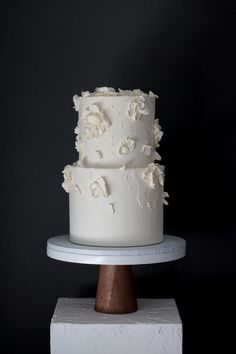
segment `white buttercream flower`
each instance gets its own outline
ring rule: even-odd
[[[78,112],[79,110],[79,96],[78,95],[74,95],[73,97],[74,107],[72,108],[76,109],[74,110]]]
[[[119,147],[119,151],[118,149],[120,155],[126,155],[133,151],[135,147],[135,142],[134,140],[129,138],[130,137],[126,137],[125,139],[124,137],[120,143]]]
[[[84,121],[85,135],[88,138],[98,138],[102,136],[106,131],[107,129],[111,124],[109,120],[106,116],[103,110],[99,108],[98,104],[93,104],[87,108],[82,114],[82,120]]]
[[[94,182],[90,185],[90,190],[94,198],[107,197],[109,196],[109,190],[107,184],[107,183],[104,177],[100,177]]]
[[[90,96],[90,92],[88,91],[82,91],[81,93],[82,97],[86,97]]]
[[[155,97],[157,100],[159,97],[159,96],[151,91],[149,91],[149,96],[151,97]]]
[[[77,134],[75,144],[75,149],[78,151],[80,160],[82,160],[84,157],[84,146],[83,141],[80,135],[80,131],[78,126],[78,124],[74,130],[75,134]]]
[[[64,168],[63,173],[64,179],[64,183],[63,181],[62,186],[67,193],[68,193],[73,189],[80,193],[81,193],[81,190],[77,182],[76,185],[73,180],[72,166],[68,165]]]
[[[170,196],[169,195],[167,192],[163,192],[163,204],[168,205],[168,202],[164,199]]]
[[[79,132],[79,128],[78,125],[77,125],[74,130],[75,135],[76,134],[79,134],[80,130]]]
[[[83,141],[79,135],[77,135],[75,143],[75,149],[78,151],[80,159],[82,159],[84,156],[84,145]]]
[[[117,93],[114,88],[110,87],[97,87],[95,90],[94,95],[103,96],[112,96],[117,95]]]
[[[141,149],[141,151],[145,154],[143,155],[150,156],[152,151],[152,146],[150,145],[143,145]]]
[[[153,135],[154,143],[155,147],[158,147],[159,145],[159,143],[163,135],[163,132],[161,130],[161,126],[159,124],[159,120],[157,119],[155,119],[153,127]]]
[[[63,173],[64,181],[62,184],[62,186],[67,193],[71,192],[70,191],[73,187],[73,177],[72,170],[70,165],[67,165],[62,172]]]
[[[145,98],[142,96],[139,97],[135,99],[131,102],[129,107],[128,114],[131,119],[135,121],[135,120],[140,119],[141,116],[143,115],[147,115],[149,112],[149,110],[145,102]]]
[[[150,164],[149,164],[147,168],[143,171],[142,176],[143,179],[148,186],[153,189],[156,189],[158,185],[158,182],[162,187],[164,183],[164,174],[161,170],[159,166],[156,164],[152,163]]]

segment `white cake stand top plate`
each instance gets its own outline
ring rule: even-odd
[[[164,239],[162,243],[146,246],[124,247],[102,247],[81,245],[70,242],[69,235],[61,235],[49,239],[47,243],[47,253],[48,257],[58,260],[67,262],[87,264],[108,265],[130,265],[149,264],[173,261],[181,258],[185,256],[185,252],[186,244],[185,240],[179,237],[167,235],[164,235]]]

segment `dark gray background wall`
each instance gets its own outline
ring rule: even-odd
[[[235,119],[235,5],[233,1],[176,1],[172,0],[122,1],[12,1],[1,2],[2,71],[1,138],[1,224],[2,318],[7,346],[2,353],[49,353],[49,324],[58,297],[95,297],[98,267],[57,262],[46,257],[46,243],[48,238],[68,231],[68,196],[61,188],[63,166],[77,159],[74,147],[75,136],[73,132],[78,117],[73,110],[72,95],[83,90],[92,90],[98,86],[113,86],[125,89],[140,88],[145,91],[151,90],[159,94],[157,112],[165,134],[159,150],[166,168],[166,190],[170,193],[169,206],[165,208],[165,231],[185,238],[188,245],[186,259],[167,264],[134,267],[138,297],[175,297],[184,325],[184,353],[212,353],[219,349],[226,354],[230,339],[223,334],[233,310],[235,271],[234,195],[235,189],[235,130],[232,123]]]

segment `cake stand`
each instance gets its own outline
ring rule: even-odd
[[[134,289],[134,285],[132,269],[132,265],[151,264],[173,261],[181,258],[185,256],[185,252],[186,244],[185,240],[179,237],[168,235],[164,235],[164,239],[162,243],[145,246],[127,247],[99,247],[74,244],[69,239],[69,235],[61,235],[49,239],[47,243],[47,255],[51,258],[62,261],[76,263],[100,265],[100,269],[95,304],[95,311],[104,313],[117,314],[131,313],[137,311],[137,302]]]

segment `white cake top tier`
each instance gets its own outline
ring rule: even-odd
[[[123,166],[130,168],[146,167],[147,165],[155,160],[160,160],[160,157],[155,150],[159,145],[162,135],[161,129],[158,121],[155,117],[155,98],[158,97],[151,92],[146,94],[140,90],[122,90],[116,91],[112,88],[101,87],[91,93],[87,91],[82,93],[80,97],[76,95],[73,98],[75,110],[79,112],[79,116],[78,123],[75,129],[77,135],[76,142],[76,148],[79,153],[79,159],[81,166],[103,168],[119,168]]]

